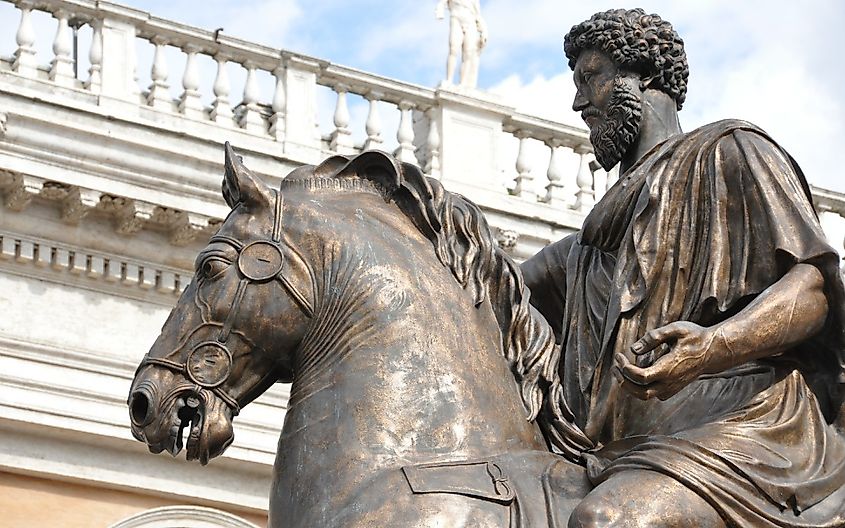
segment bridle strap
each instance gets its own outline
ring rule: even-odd
[[[271,237],[273,242],[277,243],[281,242],[281,234],[283,210],[284,199],[283,196],[279,190],[274,190],[275,198],[275,213],[272,233]]]
[[[210,238],[211,243],[224,243],[234,248],[238,254],[236,265],[241,276],[228,313],[214,345],[209,347],[219,357],[228,356],[228,368],[231,368],[232,357],[225,345],[231,335],[237,315],[247,288],[252,283],[261,283],[277,279],[286,291],[308,318],[313,318],[314,310],[311,301],[302,294],[284,273],[286,256],[285,247],[289,249],[288,254],[295,259],[300,267],[304,265],[300,256],[282,236],[283,197],[280,191],[274,189],[275,201],[273,224],[270,241],[257,241],[247,245],[233,237],[216,234]],[[139,368],[148,365],[155,365],[181,374],[195,383],[200,390],[209,390],[226,403],[236,415],[241,411],[237,400],[220,388],[232,371],[208,383],[191,370],[198,365],[192,357],[194,353],[202,353],[203,361],[210,361],[207,350],[197,350],[210,343],[198,344],[191,352],[183,364],[168,359],[145,357]],[[278,269],[273,268],[268,272],[262,267],[271,262],[273,258],[277,259]],[[219,324],[212,321],[206,321],[203,315],[203,324]],[[265,251],[270,249],[270,254],[260,252],[262,246]]]
[[[185,364],[182,364],[162,358],[157,358],[145,357],[139,366],[139,369],[147,365],[153,365],[162,367],[187,377],[187,368]],[[217,396],[232,409],[233,415],[237,416],[240,412],[240,406],[236,400],[220,388],[216,387],[208,389],[200,386],[198,392],[204,390],[209,390]]]
[[[222,327],[219,335],[217,339],[218,343],[225,343],[228,339],[232,329],[239,308],[245,293],[249,280],[246,278],[241,278],[238,285],[235,295],[225,321]]]

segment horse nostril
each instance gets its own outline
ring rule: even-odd
[[[148,424],[152,419],[152,411],[149,398],[144,392],[136,391],[131,395],[130,402],[130,417],[133,424],[139,427],[142,427]]]

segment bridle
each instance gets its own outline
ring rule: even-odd
[[[185,361],[181,363],[164,358],[145,357],[139,366],[138,370],[147,365],[157,365],[183,375],[201,389],[210,390],[229,406],[236,416],[241,409],[236,399],[223,390],[222,386],[231,374],[233,355],[226,345],[231,335],[232,329],[247,288],[250,284],[262,284],[277,280],[309,319],[314,317],[313,274],[296,248],[282,233],[282,221],[284,201],[282,193],[275,190],[275,206],[271,239],[259,240],[246,244],[234,238],[223,235],[213,235],[209,243],[222,243],[230,246],[237,251],[237,269],[240,279],[229,310],[223,322],[212,321],[203,313],[202,322],[186,335],[192,335],[205,326],[220,326],[216,339],[203,341],[192,348]],[[300,285],[299,289],[292,278]]]

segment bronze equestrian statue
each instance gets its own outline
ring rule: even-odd
[[[277,454],[270,504],[270,527],[688,527],[845,527],[843,288],[837,253],[824,241],[803,175],[793,159],[757,127],[741,121],[723,121],[683,134],[676,116],[684,101],[688,71],[682,41],[666,21],[638,10],[612,10],[573,27],[564,42],[578,91],[573,106],[587,122],[598,161],[608,169],[621,162],[621,177],[587,217],[581,231],[546,248],[519,268],[499,250],[478,207],[385,153],[369,152],[296,169],[272,190],[252,174],[227,145],[223,195],[232,211],[197,259],[196,273],[136,374],[128,399],[133,434],[154,452],[178,453],[185,443],[188,458],[207,463],[233,440],[232,422],[238,411],[278,380],[294,383]]]
[[[350,159],[338,155],[319,165],[297,168],[274,190],[256,178],[227,146],[223,194],[232,211],[197,259],[196,273],[137,372],[129,397],[133,433],[154,452],[178,453],[186,434],[187,457],[204,463],[223,452],[233,439],[232,421],[240,409],[277,381],[293,382],[279,444],[270,503],[271,527],[560,526],[589,487],[582,468],[549,451],[535,416],[559,412],[559,401],[543,398],[546,388],[557,385],[558,350],[548,324],[531,305],[518,267],[500,250],[478,207],[422,175],[418,169],[374,150]],[[561,423],[579,449],[589,448],[589,441],[569,422]]]

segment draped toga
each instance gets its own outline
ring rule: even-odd
[[[761,130],[743,121],[728,120],[672,137],[655,147],[621,177],[586,218],[582,230],[545,248],[522,265],[533,303],[552,325],[562,350],[559,371],[566,401],[580,426],[600,448],[585,454],[588,476],[595,486],[622,470],[643,469],[664,473],[689,487],[714,507],[730,526],[845,527],[845,441],[840,410],[845,379],[843,288],[837,252],[828,245],[811,203],[808,185],[794,160]],[[713,375],[703,375],[671,398],[642,401],[624,391],[611,373],[614,353],[620,352],[635,363],[630,346],[650,330],[681,320],[709,327],[734,315],[799,262],[815,265],[823,275],[830,314],[820,335],[790,350]]]

